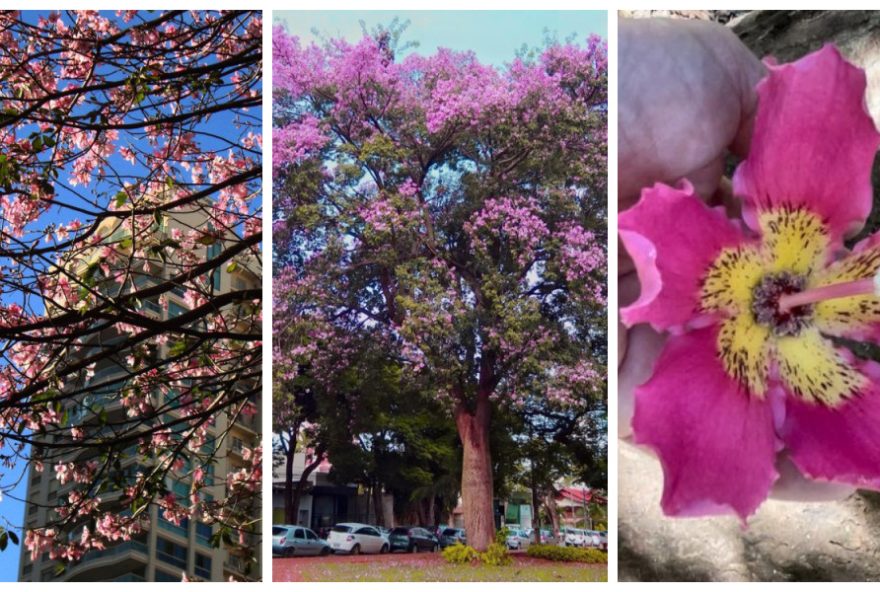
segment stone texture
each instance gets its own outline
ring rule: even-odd
[[[759,57],[772,56],[780,63],[792,61],[829,43],[835,43],[849,60],[866,70],[868,81],[867,99],[869,111],[876,122],[880,122],[880,11],[753,11],[740,17],[729,25],[745,44]]]
[[[621,442],[619,458],[619,580],[627,581],[880,581],[880,494],[859,491],[842,502],[806,503],[771,500],[764,503],[750,520],[748,529],[743,529],[735,517],[689,519],[670,519],[662,515],[659,503],[661,493],[662,473],[657,460],[634,446]]]

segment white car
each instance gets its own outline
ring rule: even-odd
[[[572,528],[565,528],[560,531],[561,538],[560,542],[562,546],[566,546],[585,547],[587,543],[587,537],[584,530]]]
[[[601,533],[597,531],[587,530],[585,533],[585,546],[597,548],[602,548]]]
[[[376,527],[358,523],[341,523],[332,528],[327,540],[332,550],[337,553],[347,553],[355,555],[363,553],[387,553],[390,549],[390,543],[386,535],[382,534]]]
[[[508,548],[518,550],[527,549],[531,543],[528,535],[525,530],[517,529],[509,529],[506,541]]]

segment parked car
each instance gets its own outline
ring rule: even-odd
[[[587,539],[585,531],[569,527],[566,527],[560,530],[561,539],[560,544],[564,546],[568,546],[585,547]]]
[[[358,523],[342,523],[332,527],[327,541],[335,553],[347,553],[355,555],[362,553],[387,553],[390,549],[390,542],[376,527]]]
[[[423,527],[397,527],[392,529],[389,537],[391,551],[400,550],[411,552],[418,552],[424,550],[435,552],[440,548],[439,539]]]
[[[439,541],[441,548],[445,548],[459,542],[463,544],[467,542],[465,530],[458,528],[447,527],[442,529],[440,534]]]
[[[597,548],[601,548],[601,535],[598,531],[588,530],[585,533],[585,546]]]
[[[508,548],[518,550],[527,549],[530,544],[529,538],[525,530],[515,528],[511,529],[508,529],[508,533],[506,541]]]
[[[558,545],[558,540],[552,530],[545,529],[541,529],[540,534],[540,543],[548,545]]]
[[[425,529],[429,533],[435,536],[439,540],[440,532],[444,528],[438,525],[421,525],[418,527]]]
[[[319,555],[326,555],[332,552],[330,545],[310,529],[305,527],[288,525],[273,525],[272,532],[272,546],[273,554],[285,557]]]

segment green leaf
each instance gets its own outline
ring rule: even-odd
[[[119,191],[115,197],[115,204],[117,208],[121,207],[128,199],[128,194],[124,191]]]
[[[5,551],[6,548],[8,544],[8,535],[7,531],[3,530],[5,531],[0,532],[0,551]]]
[[[187,347],[187,343],[182,340],[174,343],[169,349],[169,354],[172,356],[177,356],[182,354],[186,351]]]
[[[7,531],[8,533],[9,538],[15,545],[19,545],[19,538],[17,534],[15,532],[11,531]]]
[[[234,261],[227,266],[226,270],[229,274],[235,272],[238,267],[238,264]]]

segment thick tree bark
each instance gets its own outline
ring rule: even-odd
[[[472,412],[461,403],[456,407],[455,418],[458,431],[463,447],[463,461],[461,483],[461,491],[464,522],[468,544],[478,550],[483,551],[493,542],[495,533],[493,499],[493,482],[489,435],[491,415],[491,405],[488,392],[482,392],[477,395],[476,407]]]

